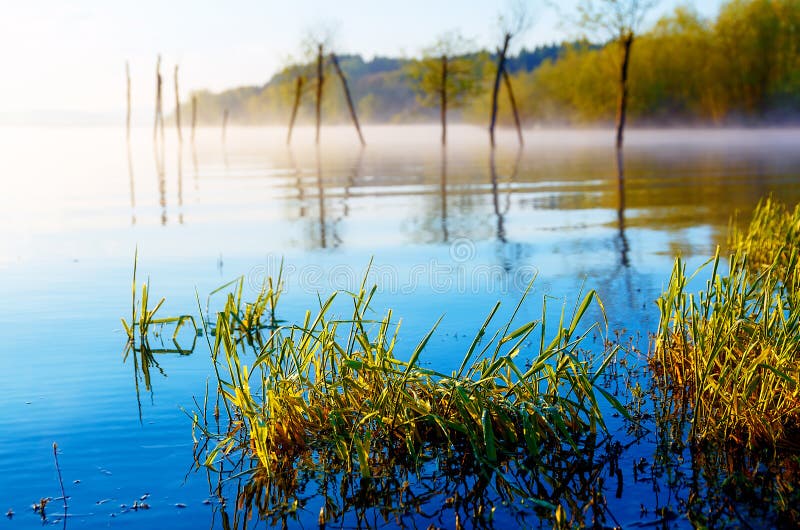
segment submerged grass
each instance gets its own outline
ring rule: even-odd
[[[676,260],[667,289],[659,299],[660,321],[655,350],[651,360],[664,401],[673,401],[676,413],[688,414],[691,442],[725,443],[748,448],[783,448],[800,449],[800,386],[800,292],[798,288],[798,209],[792,212],[768,198],[760,204],[747,232],[733,231],[731,240],[738,251],[726,262],[718,255],[704,267],[712,266],[704,291],[687,293],[687,285],[700,270],[688,277],[682,259]]]
[[[512,458],[537,458],[546,452],[568,447],[577,449],[584,439],[606,432],[599,401],[606,400],[624,414],[624,408],[596,383],[601,372],[613,357],[614,351],[594,363],[584,357],[580,344],[597,326],[580,325],[592,303],[602,308],[595,292],[589,292],[568,321],[563,312],[552,339],[544,317],[512,328],[512,324],[524,300],[523,296],[508,322],[491,334],[490,327],[501,305],[495,304],[471,343],[457,371],[445,374],[420,363],[435,326],[404,359],[397,355],[399,325],[393,322],[391,310],[381,320],[367,318],[376,288],[367,290],[363,283],[358,293],[338,292],[321,301],[316,313],[307,312],[301,325],[277,325],[274,317],[280,281],[263,290],[255,303],[242,306],[240,296],[235,293],[217,317],[212,355],[221,394],[231,413],[229,429],[217,438],[204,463],[212,467],[222,456],[241,451],[256,459],[261,476],[274,476],[284,473],[288,461],[301,466],[324,466],[328,469],[359,473],[362,478],[381,476],[398,462],[417,465],[439,452],[462,454],[490,469]],[[254,359],[245,362],[244,338],[251,337],[253,329],[265,330]],[[353,312],[349,318],[333,317],[334,299],[348,297]],[[270,315],[268,325],[250,320],[245,327],[242,315]],[[194,425],[213,437],[198,417]]]

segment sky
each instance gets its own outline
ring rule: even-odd
[[[153,108],[155,60],[159,52],[162,56],[162,74],[165,80],[166,109],[170,109],[174,98],[173,67],[180,65],[180,94],[184,100],[193,89],[221,90],[237,86],[265,84],[274,73],[299,54],[304,34],[319,27],[333,27],[337,53],[359,53],[368,58],[376,55],[413,56],[444,32],[457,30],[481,47],[495,47],[498,39],[497,16],[508,4],[503,0],[296,0],[280,2],[276,0],[72,0],[39,0],[28,2],[5,2],[0,19],[0,118],[51,114],[91,114],[107,118],[125,113],[125,60],[129,61],[133,81],[132,94],[135,117]],[[563,20],[573,11],[578,0],[530,0],[533,25],[515,45],[530,47],[577,37],[580,32]],[[704,16],[715,16],[724,0],[661,0],[644,25],[650,24],[679,4],[692,6]]]

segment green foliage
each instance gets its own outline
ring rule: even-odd
[[[769,197],[758,204],[748,228],[744,230],[732,223],[729,240],[730,246],[736,253],[747,256],[746,264],[755,274],[770,269],[788,287],[800,286],[800,270],[797,266],[797,257],[800,252],[800,204],[791,209],[784,204]]]
[[[697,121],[718,123],[769,118],[785,119],[800,115],[800,0],[733,0],[723,5],[717,20],[703,19],[692,7],[680,7],[657,22],[649,31],[635,33],[629,72],[629,117],[641,121]],[[359,56],[342,56],[339,60],[351,86],[355,104],[370,114],[369,121],[403,121],[434,118],[441,81],[441,55],[446,54],[449,60],[448,107],[460,107],[454,118],[479,123],[485,123],[490,103],[491,54],[485,51],[472,53],[458,37],[445,36],[416,60],[377,58],[365,63]],[[612,122],[616,109],[620,54],[617,40],[622,30],[636,29],[638,17],[622,17],[622,25],[607,20],[611,7],[587,12],[586,25],[605,28],[602,47],[584,42],[521,52],[517,57],[509,57],[509,67],[523,120],[566,123]],[[217,94],[197,92],[200,123],[219,125],[224,108],[230,108],[233,123],[288,123],[296,76],[305,74],[308,81],[298,120],[307,122],[313,115],[314,64],[289,66],[262,87],[244,87]],[[328,120],[343,121],[349,119],[337,85],[329,75],[323,112]],[[511,123],[511,116],[505,98],[500,97],[500,122]],[[614,0],[594,1],[595,6],[609,4],[624,6],[629,2]],[[188,103],[181,111],[188,117],[192,109]]]
[[[427,107],[438,107],[441,103],[441,92],[445,92],[447,99],[447,106],[453,108],[463,106],[469,99],[478,95],[485,91],[486,73],[489,58],[487,53],[465,54],[470,46],[468,42],[456,34],[446,34],[439,38],[435,45],[423,51],[422,58],[406,63],[404,73],[417,98],[418,103]],[[443,85],[443,76],[446,59],[447,79]]]
[[[596,328],[582,323],[586,310],[599,302],[594,291],[588,294],[570,319],[557,323],[555,330],[548,329],[544,318],[512,328],[513,318],[493,333],[489,330],[500,303],[494,306],[466,352],[459,370],[446,374],[424,366],[422,354],[434,331],[430,331],[403,359],[396,356],[399,326],[393,322],[391,310],[380,320],[367,319],[375,289],[365,290],[363,284],[359,293],[336,293],[321,302],[317,313],[307,312],[302,324],[261,327],[256,320],[242,328],[240,291],[235,288],[222,312],[218,314],[212,355],[221,395],[231,413],[229,430],[217,438],[216,448],[210,452],[206,464],[213,465],[220,456],[240,449],[259,462],[260,471],[269,475],[286,466],[287,460],[314,467],[314,455],[324,455],[329,466],[369,478],[385,472],[374,464],[399,459],[415,464],[440,453],[459,452],[490,468],[521,455],[533,457],[565,447],[577,448],[587,436],[594,437],[606,431],[599,403],[606,401],[624,413],[622,406],[595,383],[615,351],[595,363],[586,358],[579,344]],[[265,289],[249,307],[265,308],[260,314],[274,314],[278,282]],[[331,317],[335,299],[346,295],[353,312],[349,318]],[[246,341],[259,346],[248,362],[242,348]],[[253,332],[265,334],[253,341]]]
[[[726,268],[719,255],[713,260],[711,274],[704,290],[694,294],[686,291],[693,276],[688,278],[682,260],[677,259],[667,288],[658,301],[661,317],[655,351],[651,360],[664,402],[672,403],[676,413],[690,417],[691,441],[728,444],[749,449],[790,447],[795,449],[800,419],[800,293],[795,272],[798,262],[796,222],[788,212],[767,201],[761,205],[748,233],[734,235],[735,247],[754,252],[752,264],[749,255],[742,253],[732,255]]]

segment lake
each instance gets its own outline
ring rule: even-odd
[[[209,291],[243,274],[246,295],[254,297],[265,278],[283,268],[286,284],[281,317],[295,321],[333,289],[356,289],[369,266],[368,281],[379,285],[375,307],[403,318],[400,349],[409,352],[440,316],[444,316],[422,360],[446,371],[455,368],[494,302],[503,301],[501,313],[508,316],[532,277],[536,277],[526,315],[536,319],[546,295],[549,311],[572,308],[581,293],[595,288],[604,304],[610,329],[645,353],[659,316],[654,301],[666,284],[676,254],[682,254],[694,268],[725,244],[730,218],[740,211],[746,220],[759,199],[770,194],[792,205],[800,199],[800,129],[630,130],[623,160],[617,158],[609,130],[528,130],[521,150],[512,131],[501,131],[498,150],[491,154],[485,130],[467,126],[451,127],[446,151],[438,145],[439,129],[433,126],[366,126],[367,147],[361,149],[350,127],[324,127],[321,149],[314,149],[311,129],[296,130],[292,149],[286,148],[284,128],[230,128],[224,143],[219,129],[199,129],[193,144],[186,130],[182,146],[168,127],[165,144],[154,147],[150,128],[133,128],[129,145],[123,128],[0,128],[3,192],[0,196],[0,369],[4,375],[0,403],[0,509],[14,509],[6,528],[40,527],[43,519],[30,506],[43,498],[61,496],[51,445],[58,442],[60,467],[69,501],[68,527],[224,528],[205,472],[195,472],[190,416],[213,374],[205,338],[198,338],[192,354],[160,353],[147,381],[131,357],[123,358],[126,340],[119,318],[130,315],[134,256],[138,247],[138,280],[150,279],[151,297],[167,299],[159,315],[199,314]],[[608,494],[608,509],[623,527],[659,522],[658,507],[678,511],[679,502],[659,480],[634,480],[630,473],[635,461],[654,459],[655,435],[650,432],[621,455],[626,479],[621,499]],[[47,524],[64,525],[59,498],[47,506]],[[314,527],[321,503],[311,499],[301,520]],[[622,420],[611,418],[608,424],[625,439]],[[194,337],[181,334],[181,349],[190,347]],[[149,510],[129,509],[143,498]],[[447,527],[452,521],[433,519],[428,522]],[[680,515],[671,524],[690,526]]]

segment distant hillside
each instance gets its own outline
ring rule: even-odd
[[[296,79],[302,74],[307,80],[298,117],[298,123],[311,121],[314,111],[315,63],[288,67],[276,74],[263,86],[240,87],[217,93],[202,91],[195,92],[198,102],[198,122],[202,124],[219,124],[225,108],[229,110],[231,123],[244,124],[282,124],[288,122],[294,95]],[[421,106],[409,82],[407,70],[413,59],[378,57],[366,61],[359,55],[340,55],[338,59],[347,79],[360,119],[365,122],[400,122],[438,120],[438,110]],[[555,60],[568,49],[566,44],[538,47],[532,50],[523,49],[520,53],[508,58],[507,67],[510,73],[515,74],[531,72],[547,60]],[[323,113],[326,123],[335,123],[350,120],[340,83],[332,69],[327,68],[323,103]],[[469,111],[454,111],[450,117],[456,121]],[[191,112],[190,102],[185,102],[181,109],[184,116]],[[494,63],[494,56],[483,52],[484,60]],[[478,60],[479,53],[468,57]]]
[[[797,124],[800,120],[800,0],[735,0],[723,4],[716,19],[703,18],[691,7],[678,7],[647,31],[635,36],[630,59],[628,117],[636,124]],[[547,46],[524,51],[508,59],[508,69],[523,123],[598,124],[613,122],[617,104],[620,49],[618,41],[599,46],[582,43]],[[358,56],[341,56],[341,64],[346,73],[362,122],[432,121],[438,119],[438,97],[427,97],[433,108],[423,107],[412,87],[413,72],[428,72],[427,81],[435,83],[439,65],[435,58],[425,67],[409,59],[379,57],[367,62]],[[303,74],[309,80],[299,115],[300,122],[308,122],[313,114],[314,69],[308,64],[285,69],[261,87],[243,87],[218,94],[198,93],[201,122],[219,124],[225,107],[230,109],[232,120],[239,123],[288,123],[296,78]],[[492,86],[496,70],[493,56],[485,51],[453,59],[470,78],[470,97],[457,110],[450,106],[449,119],[486,124],[490,113]],[[348,121],[349,117],[338,79],[329,74],[323,104],[325,123]],[[499,100],[499,123],[512,123],[507,94],[501,93]]]

